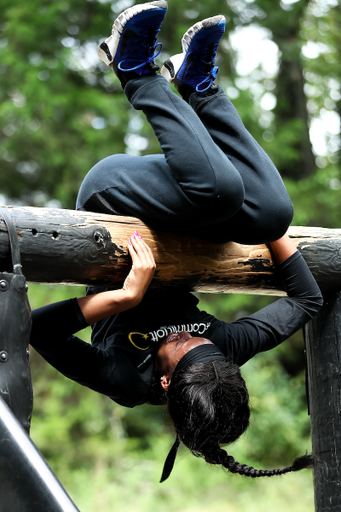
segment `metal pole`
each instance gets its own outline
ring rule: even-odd
[[[313,452],[321,459],[322,464],[314,468],[315,512],[341,512],[341,399],[341,291],[325,297],[325,303],[318,316],[307,324],[305,328],[305,335],[307,350],[309,400],[310,409]]]
[[[0,512],[79,512],[79,511],[54,474],[43,457],[1,397],[0,399]]]

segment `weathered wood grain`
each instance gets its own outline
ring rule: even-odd
[[[269,249],[264,245],[248,246],[234,243],[216,244],[195,238],[153,231],[140,221],[134,218],[58,209],[6,206],[15,221],[20,243],[23,271],[28,281],[46,283],[121,286],[130,267],[127,245],[128,238],[136,228],[154,252],[157,265],[157,270],[152,286],[156,287],[183,286],[195,291],[271,294],[282,295],[282,288],[274,273],[274,264]],[[302,253],[323,291],[341,290],[341,230],[291,227],[289,232],[294,242]],[[10,268],[7,229],[0,217],[0,269]]]
[[[317,317],[310,321],[304,328],[307,351],[308,383],[313,453],[319,457],[322,463],[314,469],[315,512],[337,512],[341,510],[341,427],[340,404],[341,378],[341,292],[326,295],[323,307]]]

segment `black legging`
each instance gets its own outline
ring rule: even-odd
[[[167,81],[161,75],[142,77],[129,81],[124,91],[133,107],[144,112],[158,139],[163,154],[145,156],[115,155],[105,158],[92,168],[82,183],[77,200],[77,208],[92,211],[127,215],[139,218],[153,229],[191,234],[217,241],[233,241],[252,244],[269,242],[283,236],[292,220],[293,208],[281,177],[270,159],[245,128],[237,112],[220,87],[217,93],[195,93],[191,96],[189,105],[172,91]]]

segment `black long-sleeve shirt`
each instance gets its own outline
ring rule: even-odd
[[[31,344],[49,363],[66,376],[96,391],[108,396],[121,405],[132,407],[146,402],[157,403],[153,396],[153,389],[158,386],[154,362],[159,342],[170,333],[184,330],[196,336],[207,338],[217,345],[226,356],[240,366],[260,352],[272,349],[289,337],[315,315],[322,304],[322,296],[316,283],[301,255],[297,252],[277,267],[282,276],[287,295],[252,315],[230,323],[221,321],[197,307],[198,299],[190,293],[178,290],[170,291],[149,290],[140,304],[134,308],[112,316],[93,325],[91,345],[73,335],[87,325],[76,299],[59,302],[33,311],[33,321]]]

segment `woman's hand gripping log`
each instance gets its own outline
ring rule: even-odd
[[[90,325],[98,321],[134,307],[140,303],[150,284],[155,272],[156,266],[152,251],[136,230],[128,242],[128,250],[132,260],[132,267],[125,281],[122,289],[116,290],[112,290],[80,298],[78,300],[79,305],[85,318]]]

